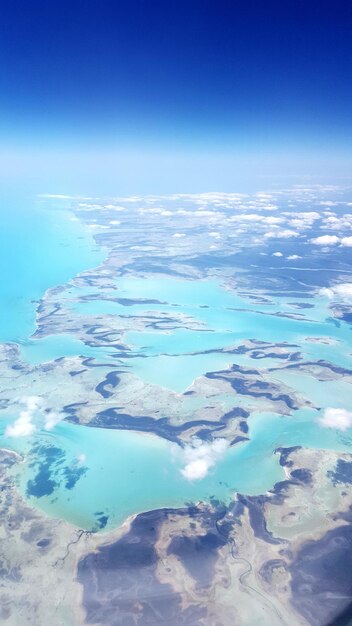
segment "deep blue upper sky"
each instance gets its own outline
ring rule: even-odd
[[[143,145],[173,146],[175,150],[203,149],[248,151],[258,148],[268,151],[286,148],[296,154],[326,150],[337,154],[346,151],[352,138],[352,7],[351,2],[312,0],[90,0],[32,1],[6,0],[1,5],[0,34],[0,128],[5,146],[30,145],[65,146],[76,144],[110,148],[119,145],[136,149]]]

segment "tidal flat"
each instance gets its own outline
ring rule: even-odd
[[[294,190],[257,196],[214,194],[75,200],[61,208],[56,200],[42,200],[32,227],[40,221],[38,266],[33,267],[33,286],[27,276],[26,294],[18,284],[21,314],[2,328],[0,352],[0,406],[6,504],[1,552],[5,563],[4,620],[21,625],[21,611],[26,611],[29,623],[81,624],[154,623],[220,625],[245,624],[321,624],[348,607],[345,580],[337,578],[336,599],[330,599],[323,575],[325,559],[339,559],[340,546],[348,545],[350,533],[352,413],[350,390],[352,375],[350,311],[351,259],[343,247],[323,248],[314,244],[315,235],[328,229],[332,212],[345,225],[348,200],[338,193],[336,210],[329,208],[331,192]],[[38,556],[43,577],[52,568],[48,581],[58,580],[55,593],[48,588],[48,607],[29,595],[34,563]],[[60,235],[48,239],[55,252],[40,248],[45,228]],[[78,595],[66,597],[67,574]],[[134,570],[123,583],[123,573],[131,563]],[[16,608],[11,599],[14,583],[18,592]],[[65,251],[65,266],[58,270],[58,259]],[[24,266],[20,256],[13,275]],[[44,255],[47,260],[44,275],[40,269]],[[50,262],[55,266],[50,283]]]

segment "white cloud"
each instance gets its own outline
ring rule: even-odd
[[[295,231],[289,229],[285,229],[281,230],[279,229],[274,231],[270,231],[264,234],[265,239],[272,238],[283,238],[283,239],[295,237],[299,237],[299,233]]]
[[[341,245],[345,247],[352,247],[352,236],[348,236],[350,237],[343,237],[341,240]]]
[[[9,437],[17,437],[30,436],[36,431],[38,427],[44,427],[45,430],[51,430],[64,418],[64,414],[47,408],[44,399],[39,396],[29,396],[21,400],[21,404],[24,408],[20,411],[19,416],[12,425],[8,425],[5,431],[5,435]]]
[[[182,451],[185,463],[185,467],[181,470],[181,474],[188,480],[200,480],[204,478],[212,467],[224,456],[229,445],[225,439],[217,439],[210,443],[205,443],[195,437],[191,445],[187,445]]]
[[[339,238],[335,235],[323,235],[316,238],[310,240],[310,242],[314,244],[315,245],[334,245],[340,242]]]
[[[32,396],[25,399],[24,402],[25,408],[21,411],[19,416],[17,420],[12,425],[8,425],[5,431],[5,435],[11,437],[17,437],[28,436],[34,433],[36,428],[32,421],[37,411],[41,410],[42,406],[42,399],[36,396]]]
[[[263,221],[264,218],[265,217],[259,214],[250,213],[246,214],[245,213],[241,214],[235,215],[230,218],[230,221],[234,221],[253,222]]]
[[[342,283],[333,287],[333,289],[334,293],[342,297],[343,298],[351,298],[352,296],[352,283]]]
[[[324,288],[326,287],[319,289],[319,295],[323,297],[328,297],[326,298],[332,299],[334,295],[334,292],[332,288]]]
[[[62,413],[49,410],[51,411],[46,411],[44,415],[44,426],[45,430],[52,430],[63,418],[64,417]]]
[[[327,297],[330,299],[337,297],[341,298],[343,300],[352,300],[352,283],[339,283],[341,284],[334,285],[328,288],[323,288],[319,290],[319,295]]]
[[[185,233],[174,233],[172,236],[175,238],[181,238],[186,236]]]
[[[291,226],[300,230],[305,230],[310,228],[316,220],[320,218],[319,213],[315,212],[302,212],[298,214],[290,214],[295,216],[289,222]]]
[[[277,257],[282,257],[283,255],[283,253],[278,251],[279,252],[275,252],[271,255]]]
[[[352,230],[352,214],[344,214],[337,217],[336,214],[331,214],[323,220],[322,224],[325,229],[334,230],[338,230],[338,231],[347,229],[348,230]]]
[[[327,428],[331,428],[339,430],[344,431],[352,427],[352,412],[345,409],[337,408],[326,408],[322,417],[320,417],[318,421],[321,426]]]
[[[292,255],[287,256],[287,259],[290,260],[294,260],[302,258],[300,255],[294,254]]]
[[[269,225],[275,225],[280,224],[284,222],[284,219],[280,217],[268,216],[266,216],[262,218],[265,223]]]

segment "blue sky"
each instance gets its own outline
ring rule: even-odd
[[[350,3],[303,0],[260,1],[242,0],[125,0],[27,2],[10,0],[3,2],[0,29],[0,162],[3,178],[29,180],[38,188],[51,191],[53,185],[66,192],[127,193],[253,188],[266,186],[264,181],[293,181],[309,177],[337,182],[347,180],[351,169],[352,109],[352,48],[351,41],[352,9]]]

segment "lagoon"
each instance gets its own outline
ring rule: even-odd
[[[181,473],[185,460],[180,447],[154,435],[130,431],[108,430],[61,422],[50,432],[39,429],[31,437],[11,438],[5,435],[5,427],[19,416],[8,411],[1,418],[0,445],[18,452],[24,459],[12,469],[21,494],[32,504],[50,515],[60,517],[83,529],[101,531],[116,527],[132,514],[161,507],[175,507],[212,498],[228,501],[237,491],[251,495],[263,493],[285,477],[277,455],[273,454],[277,447],[296,445],[350,452],[351,434],[321,428],[318,423],[319,411],[304,409],[285,417],[270,413],[253,413],[248,420],[250,441],[231,447],[202,480],[188,481]],[[327,299],[319,297],[305,298],[314,307],[303,311],[302,317],[281,317],[296,312],[282,296],[262,305],[214,280],[192,281],[148,276],[141,278],[130,276],[116,278],[116,290],[101,290],[101,299],[89,300],[91,289],[71,287],[60,294],[62,307],[79,320],[79,316],[109,315],[130,317],[166,315],[172,318],[167,330],[152,328],[125,332],[124,340],[132,350],[125,366],[144,381],[181,393],[200,375],[221,369],[232,363],[257,368],[279,365],[276,357],[255,361],[245,354],[229,354],[222,350],[241,344],[245,339],[296,344],[306,360],[324,359],[343,367],[351,366],[350,347],[351,329],[347,323],[331,324]],[[109,362],[114,354],[114,347],[89,347],[73,335],[65,333],[34,339],[36,303],[48,288],[63,284],[78,273],[102,262],[105,254],[94,242],[86,229],[75,221],[65,207],[33,205],[30,210],[19,201],[6,206],[8,220],[2,231],[2,266],[7,268],[1,284],[0,296],[2,313],[0,340],[20,345],[22,358],[34,366],[62,357],[80,355],[92,357],[99,362]],[[317,381],[303,374],[279,371],[272,375],[323,406],[351,407],[347,384],[342,381]],[[337,344],[308,343],[304,340],[308,337],[332,337]],[[110,298],[134,301],[127,306]],[[143,303],[142,298],[159,302]],[[118,358],[119,370],[124,359]]]

